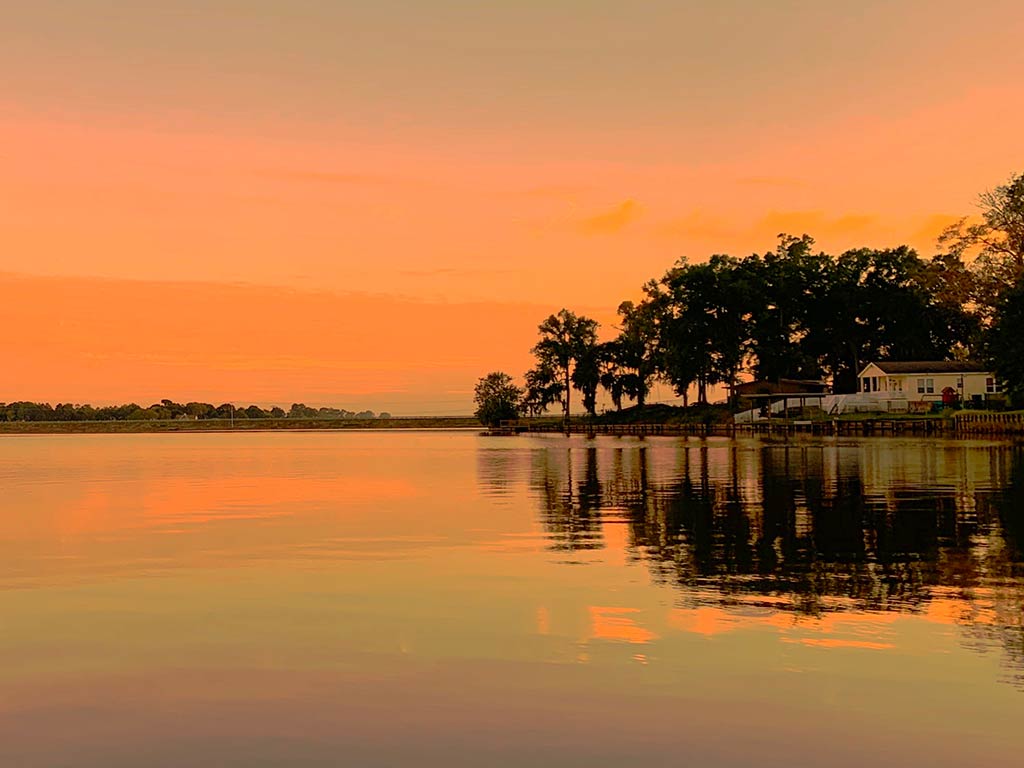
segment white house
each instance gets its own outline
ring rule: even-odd
[[[859,392],[864,393],[885,392],[896,398],[916,401],[953,403],[958,402],[975,403],[1002,396],[1002,386],[992,371],[987,370],[983,364],[970,361],[911,361],[907,362],[874,362],[867,365],[859,374]]]

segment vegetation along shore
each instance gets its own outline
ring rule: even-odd
[[[663,275],[642,285],[642,300],[621,302],[616,336],[600,342],[598,322],[565,308],[539,323],[534,366],[518,381],[507,372],[495,371],[479,379],[475,393],[478,419],[493,426],[559,405],[566,425],[577,401],[591,419],[615,419],[597,412],[598,393],[603,388],[617,412],[635,402],[634,421],[663,421],[665,414],[645,407],[654,381],[670,385],[685,407],[695,404],[698,418],[708,418],[712,392],[725,392],[725,403],[715,418],[739,409],[741,382],[764,383],[768,394],[743,406],[765,409],[770,419],[774,407],[770,393],[798,387],[801,420],[830,418],[835,414],[805,405],[822,402],[826,394],[868,393],[867,403],[858,403],[858,419],[889,391],[908,403],[911,386],[921,395],[913,405],[930,407],[932,419],[964,406],[1006,409],[1024,406],[1024,173],[978,196],[979,215],[954,221],[938,238],[935,255],[926,259],[907,246],[852,249],[836,255],[817,250],[812,236],[781,235],[774,251],[738,258],[718,253],[702,264],[681,259]],[[865,366],[885,361],[938,361],[956,361],[959,369],[981,377],[982,395],[967,395],[962,376],[937,388],[929,373],[918,379],[886,379],[863,380]],[[911,363],[924,371],[927,362]]]
[[[250,431],[318,430],[447,429],[479,428],[479,422],[473,417],[411,417],[360,419],[294,419],[290,418],[174,420],[34,421],[18,421],[0,422],[0,434],[61,434],[106,433],[126,434],[145,433]]]
[[[61,403],[55,405],[23,401],[0,404],[0,434],[69,433],[214,432],[218,431],[291,430],[420,429],[461,429],[479,426],[478,421],[470,416],[393,417],[390,413],[358,412],[329,407],[313,408],[300,403],[293,404],[288,411],[278,407],[265,409],[255,405],[240,407],[227,403],[218,406],[200,402],[179,403],[165,399],[146,407],[135,404],[99,407]]]

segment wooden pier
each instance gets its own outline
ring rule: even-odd
[[[579,421],[574,421],[567,427],[561,423],[549,421],[538,423],[523,421],[489,430],[486,434],[497,436],[509,436],[526,433],[605,435],[621,437],[713,437],[759,436],[784,439],[799,436],[833,437],[974,436],[1024,436],[1024,413],[976,413],[966,412],[947,418],[888,418],[876,416],[857,419],[817,419],[811,420],[765,419],[750,423],[733,424],[720,422],[683,424],[639,423],[622,424]]]
[[[1024,435],[1024,413],[968,413],[957,413],[954,418],[956,433],[964,435],[990,435],[995,436]]]
[[[777,420],[756,422],[751,424],[659,424],[655,423],[601,424],[572,423],[568,429],[569,434],[650,437],[664,436],[727,437],[745,436],[786,437],[802,435],[809,436],[931,436],[951,435],[955,433],[953,421],[938,419],[865,419],[861,420]],[[531,433],[566,434],[567,430],[563,425],[529,425],[525,431]],[[506,430],[502,434],[512,434]]]
[[[568,434],[582,434],[590,436],[609,435],[622,437],[631,436],[643,437],[652,436],[732,436],[735,431],[730,425],[714,424],[670,424],[648,423],[612,424],[574,422],[567,428],[561,424],[545,424],[529,425],[527,431],[531,433]]]
[[[764,435],[789,435],[806,434],[818,436],[934,436],[953,434],[953,425],[951,421],[944,419],[896,419],[872,418],[871,419],[841,420],[790,421],[776,420],[737,425],[737,434]]]

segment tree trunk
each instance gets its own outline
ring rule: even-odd
[[[859,375],[860,375],[861,367],[859,356],[856,346],[851,342],[849,347],[853,364],[852,377],[854,386],[853,391],[855,393],[859,390],[860,386]]]
[[[566,435],[570,434],[570,403],[571,383],[570,370],[569,365],[566,365],[565,372],[565,388],[564,411],[563,425]]]

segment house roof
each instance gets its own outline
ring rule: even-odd
[[[931,373],[935,374],[952,373],[980,373],[987,372],[986,366],[976,361],[883,361],[872,363],[886,374],[924,374]]]

